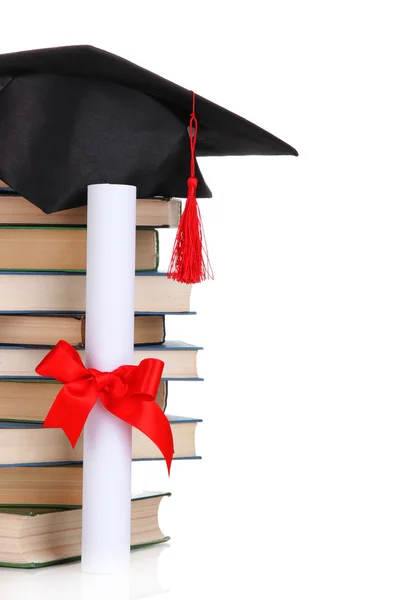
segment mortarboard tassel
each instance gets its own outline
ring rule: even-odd
[[[213,274],[208,255],[200,211],[196,197],[196,190],[198,181],[195,175],[195,148],[198,128],[198,124],[195,112],[195,95],[192,91],[192,111],[189,126],[190,149],[191,153],[190,170],[190,176],[188,180],[188,194],[184,209],[179,222],[171,259],[167,275],[169,279],[188,284],[198,283],[207,279],[213,279]]]

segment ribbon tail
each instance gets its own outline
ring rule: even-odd
[[[173,435],[170,424],[168,419],[160,407],[153,400],[145,400],[135,399],[134,411],[124,411],[120,404],[119,406],[106,406],[107,410],[127,422],[147,436],[159,449],[165,460],[169,475],[174,451]]]

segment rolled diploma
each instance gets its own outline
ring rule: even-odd
[[[105,371],[111,371],[122,365],[133,364],[135,252],[136,216],[136,187],[124,185],[96,184],[88,186],[86,292],[86,367]],[[82,571],[92,573],[119,573],[129,569],[130,561],[131,489],[132,427],[107,411],[99,400],[91,412],[84,427],[83,454]]]

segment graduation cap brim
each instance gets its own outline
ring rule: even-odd
[[[137,186],[139,197],[158,196],[185,197],[190,158],[188,128],[192,105],[192,92],[119,56],[91,46],[82,45],[39,49],[0,55],[0,178],[47,213],[86,204],[86,185],[93,183],[125,183]],[[297,155],[297,151],[282,140],[247,120],[196,94],[196,113],[198,124],[196,156]],[[198,186],[198,197],[210,197],[211,193],[197,168]]]

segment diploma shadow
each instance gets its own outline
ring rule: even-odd
[[[94,600],[98,598],[108,598],[112,600],[138,600],[144,598],[152,598],[170,591],[160,583],[158,566],[160,555],[168,549],[169,544],[162,544],[130,552],[130,569],[126,574],[118,575],[102,575],[83,573],[81,569],[81,563],[77,562],[50,567],[31,569],[0,568],[0,597],[5,600],[56,600]]]

